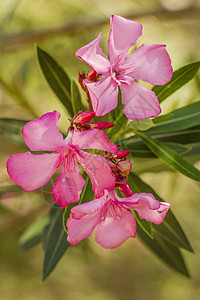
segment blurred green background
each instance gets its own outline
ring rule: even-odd
[[[37,299],[59,299],[74,300],[78,299],[99,300],[143,299],[198,300],[200,292],[200,204],[199,200],[200,188],[198,184],[180,174],[169,172],[155,173],[152,166],[152,172],[145,172],[144,161],[137,159],[133,168],[147,183],[152,185],[158,194],[171,204],[172,209],[189,237],[195,251],[195,255],[183,253],[193,279],[188,279],[170,270],[155,257],[136,239],[130,239],[116,250],[106,250],[97,245],[92,237],[76,246],[69,248],[55,270],[45,282],[41,281],[43,253],[41,244],[28,252],[20,252],[18,241],[25,228],[38,216],[48,211],[50,206],[41,196],[41,191],[25,193],[13,186],[6,172],[6,159],[13,153],[25,150],[0,137],[0,299],[32,300]],[[78,71],[88,70],[87,65],[77,59],[74,54],[77,49],[96,38],[99,32],[103,32],[101,45],[106,53],[109,30],[109,16],[114,13],[143,23],[143,34],[138,43],[157,43],[166,44],[174,69],[199,59],[200,39],[200,1],[184,0],[117,0],[113,1],[105,0],[34,0],[7,0],[0,2],[0,86],[2,93],[0,104],[0,117],[10,117],[18,119],[30,120],[54,109],[63,113],[59,125],[63,132],[67,127],[67,112],[48,87],[37,62],[35,47],[36,43],[56,58],[61,65],[65,67],[70,76],[77,80]],[[200,79],[197,77],[163,103],[162,108],[164,113],[192,102],[199,100]]]

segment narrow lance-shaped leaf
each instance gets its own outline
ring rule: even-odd
[[[151,251],[152,251],[163,261],[169,266],[173,269],[184,275],[188,277],[190,277],[190,275],[187,269],[185,262],[181,253],[179,249],[168,242],[156,233],[154,233],[154,237],[153,241],[138,225],[137,232],[137,234],[143,243],[149,247]]]
[[[69,77],[61,66],[47,53],[43,50],[37,46],[37,51],[39,63],[43,73],[49,85],[60,100],[62,103],[66,108],[68,112],[71,117],[73,116],[73,110],[71,102],[71,98],[70,89],[71,82]]]
[[[158,225],[153,224],[153,240],[148,236],[142,228],[138,222],[137,231],[137,235],[142,241],[146,245],[166,264],[175,270],[181,273],[186,276],[190,277],[190,276],[179,248],[180,247],[184,248],[190,251],[193,251],[181,227],[176,219],[170,209],[167,214],[162,224]],[[131,172],[129,176],[128,182],[132,188],[134,190],[153,194],[157,200],[163,202],[163,200],[154,192],[152,188],[145,183],[136,175]],[[163,235],[160,234],[160,228],[164,225],[168,225],[164,227],[165,231]],[[155,231],[155,227],[159,229]]]
[[[176,143],[190,146],[190,144],[199,143],[200,141],[200,126],[196,126],[189,129],[173,132],[166,132],[156,133],[149,135],[148,135],[148,131],[144,133],[149,136],[154,139],[158,140],[165,143]],[[123,146],[121,147],[125,149],[131,149],[136,148],[136,150],[141,148],[142,149],[146,149],[146,147],[144,148],[144,142],[136,135],[134,135],[128,138],[118,138],[117,143]]]
[[[60,259],[63,255],[70,244],[67,241],[67,234],[65,231],[63,227],[63,212],[61,208],[57,206],[53,206],[50,212],[50,225],[46,228],[44,236],[44,247],[45,255],[44,253],[43,272],[43,280],[45,280],[53,270],[57,264]]]
[[[157,96],[159,100],[160,103],[166,99],[169,96],[188,82],[194,77],[198,70],[200,65],[200,63],[199,61],[187,65],[179,69],[174,72],[172,77],[170,81],[164,85],[160,86],[154,86],[153,90]]]
[[[190,104],[178,109],[160,117],[158,117],[154,119],[154,123],[157,125],[145,132],[146,133],[150,134],[154,133],[174,131],[182,130],[193,127],[194,126],[200,125],[200,101],[198,101],[198,102]]]
[[[78,87],[74,80],[71,80],[71,99],[73,110],[74,115],[75,115],[81,110],[87,110],[84,106],[81,99],[81,95]]]
[[[22,137],[21,131],[23,127],[27,122],[28,121],[8,118],[3,118],[1,119],[0,120],[0,136],[1,136],[5,139],[21,146],[27,147],[26,146]]]
[[[153,229],[163,236],[167,241],[171,243],[175,246],[179,247],[191,252],[194,252],[192,247],[185,234],[181,226],[174,215],[171,209],[170,208],[163,222],[159,225],[153,224]],[[133,189],[134,190],[136,186],[137,188],[137,192],[144,192],[153,194],[156,199],[161,202],[164,202],[164,200],[147,184],[143,181],[137,175],[132,172],[131,172],[128,179],[128,182]]]
[[[127,147],[123,145],[120,149],[123,150],[129,150],[131,154],[134,158],[138,157],[147,158],[153,158],[157,157],[145,144],[141,143],[140,144],[132,145],[131,147],[129,146]],[[176,153],[180,154],[184,154],[190,151],[191,149],[191,147],[176,143],[165,143],[169,148],[173,149]]]
[[[179,155],[173,150],[171,149],[163,143],[160,142],[138,131],[134,132],[140,137],[147,146],[153,153],[164,161],[167,165],[181,173],[190,178],[197,181],[200,181],[200,171],[191,164],[186,160]]]
[[[19,243],[20,249],[23,251],[25,251],[30,249],[37,245],[37,244],[41,242],[42,236],[43,231],[45,227],[49,224],[49,215],[47,214],[35,220],[25,231],[20,238]]]

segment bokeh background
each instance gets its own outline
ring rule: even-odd
[[[171,204],[172,208],[190,240],[196,253],[195,255],[184,252],[184,256],[193,279],[188,279],[168,269],[136,239],[130,239],[116,250],[106,250],[97,245],[92,237],[76,246],[69,248],[55,270],[45,282],[41,281],[43,255],[42,246],[39,245],[27,252],[20,252],[18,241],[24,230],[34,219],[48,211],[49,207],[48,203],[42,199],[40,191],[25,193],[13,186],[6,172],[6,161],[9,155],[25,150],[3,138],[0,133],[0,299],[4,300],[67,299],[100,300],[143,299],[198,300],[200,293],[200,204],[199,200],[200,188],[198,184],[180,174],[167,171],[155,172],[154,165],[146,163],[138,159],[134,161],[134,169],[144,181],[152,185],[158,194]],[[174,69],[199,59],[200,39],[200,1],[190,0],[112,0],[34,0],[7,0],[0,2],[0,87],[2,96],[0,102],[0,117],[11,117],[17,119],[30,120],[54,109],[58,110],[63,114],[59,126],[63,132],[67,127],[67,112],[48,87],[39,68],[35,48],[36,43],[56,58],[72,77],[77,80],[78,71],[88,70],[86,64],[77,59],[74,54],[77,49],[96,38],[99,32],[103,32],[101,45],[106,53],[109,30],[109,15],[116,14],[141,22],[144,28],[138,44],[147,43],[157,43],[166,44]],[[197,75],[193,80],[163,103],[162,108],[164,113],[192,102],[199,100],[200,80]],[[155,158],[155,165],[159,164]]]

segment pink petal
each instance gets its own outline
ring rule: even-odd
[[[105,196],[102,197],[89,202],[82,204],[76,206],[71,209],[71,215],[74,219],[78,220],[85,216],[85,215],[92,214],[93,214],[103,209],[103,208],[107,202],[108,201]]]
[[[138,212],[141,219],[145,219],[150,222],[152,222],[156,224],[158,224],[162,223],[163,219],[165,218],[166,214],[169,209],[170,205],[169,203],[160,202],[156,200],[154,196],[151,194],[142,193],[138,194],[135,194],[132,196],[128,198],[121,198],[121,200],[118,196],[118,199],[123,206],[124,204],[127,208],[136,210]]]
[[[136,222],[134,217],[131,212],[128,211],[124,209],[120,209],[121,217],[115,218],[108,212],[107,217],[106,215],[105,220],[98,224],[95,236],[96,242],[100,244],[103,247],[109,249],[115,248],[121,245],[124,241],[130,237],[135,237],[136,231]]]
[[[139,23],[134,21],[128,20],[122,17],[116,15],[112,15],[110,19],[111,29],[109,37],[108,46],[109,53],[110,59],[112,66],[123,61],[128,54],[128,52],[129,48],[136,44],[138,38],[141,36],[142,32],[142,25]]]
[[[135,82],[130,86],[127,84],[123,83],[122,82],[120,86],[122,94],[122,103],[126,105],[124,111],[127,118],[136,120],[139,119],[151,118],[155,117],[159,115],[161,111],[160,105],[158,100],[157,97],[153,91],[147,89],[139,84]]]
[[[97,210],[97,211],[91,214],[87,214],[82,217],[83,218],[78,219],[74,219],[72,215],[72,213],[70,216],[67,221],[68,233],[68,239],[67,237],[68,242],[72,244],[72,245],[76,244],[87,237],[91,235],[99,221],[100,221],[102,215],[101,210]]]
[[[26,144],[32,151],[54,151],[62,149],[66,146],[66,144],[61,133],[59,131],[57,125],[58,121],[60,117],[60,113],[56,111],[55,111],[44,114],[40,118],[27,123],[27,124],[23,127],[22,132],[23,137]]]
[[[110,69],[110,63],[107,57],[103,52],[99,45],[99,43],[101,39],[101,32],[98,37],[94,40],[85,46],[76,51],[76,57],[84,61],[89,65],[99,74],[103,74],[107,73]]]
[[[144,44],[136,50],[126,59],[124,67],[128,68],[127,69],[127,75],[135,78],[136,79],[140,79],[148,82],[154,85],[162,85],[168,82],[172,78],[173,70],[171,64],[171,60],[168,53],[165,48],[165,45],[149,44]]]
[[[90,96],[92,101],[93,108],[97,116],[102,116],[108,113],[112,110],[116,108],[118,103],[118,86],[115,80],[110,76],[106,77],[104,77],[101,79],[95,82],[91,82],[87,80],[83,80],[86,85],[89,91]]]
[[[106,134],[99,130],[100,129],[93,129],[80,132],[76,130],[74,132],[72,137],[71,144],[77,148],[82,149],[95,149],[102,150],[113,153],[116,153],[118,149],[116,145],[110,142],[107,137]]]
[[[26,191],[32,191],[37,189],[46,184],[59,167],[61,162],[60,154],[56,154],[50,153],[52,154],[33,155],[29,152],[24,153],[16,154],[10,156],[7,162],[7,170],[10,177],[13,182],[19,185]]]
[[[52,187],[52,192],[55,202],[63,209],[71,203],[74,203],[79,201],[82,190],[85,183],[85,181],[81,175],[77,164],[76,160],[70,160],[70,165],[64,166],[66,165],[63,166],[60,173]]]
[[[91,181],[93,190],[95,194],[95,197],[98,198],[102,197],[104,193],[104,190],[109,190],[114,188],[115,184],[115,178],[112,172],[110,167],[107,162],[105,158],[99,155],[91,154],[83,151],[79,151],[77,157],[79,163],[81,164],[83,168],[87,173]]]

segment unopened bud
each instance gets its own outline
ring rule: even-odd
[[[127,156],[130,152],[131,151],[125,150],[123,151],[119,151],[116,155],[112,155],[115,157],[113,158],[120,159],[121,159]]]
[[[79,112],[73,119],[72,122],[74,124],[83,124],[88,122],[95,116],[95,112],[91,111],[83,111]]]
[[[91,128],[96,128],[100,130],[101,130],[113,127],[114,125],[115,127],[115,124],[106,122],[97,122],[95,123],[90,123],[90,128],[93,129]]]
[[[134,194],[131,188],[127,182],[123,183],[123,184],[119,186],[119,190],[127,197],[129,197],[133,195]]]
[[[95,70],[91,69],[91,71],[90,69],[87,75],[88,79],[90,80],[94,80],[97,76],[97,72]]]

